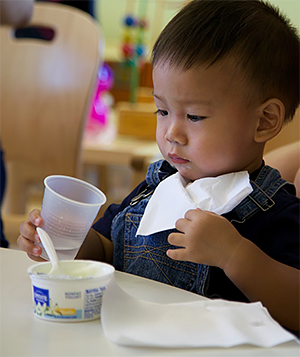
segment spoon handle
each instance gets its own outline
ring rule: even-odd
[[[53,266],[59,266],[59,263],[58,258],[56,253],[55,248],[51,239],[47,233],[46,231],[39,227],[36,228],[38,234],[45,249]]]

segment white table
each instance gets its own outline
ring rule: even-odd
[[[287,357],[300,355],[300,347],[293,342],[267,349],[249,346],[239,346],[234,348],[224,349],[220,348],[174,349],[148,348],[132,348],[119,346],[112,343],[104,336],[100,320],[78,323],[58,323],[41,320],[33,315],[31,297],[31,284],[27,272],[27,268],[34,263],[27,256],[24,252],[1,248],[0,253],[0,270],[1,276],[0,285],[1,289],[0,346],[0,357],[12,356],[16,357],[35,356],[82,356],[86,357],[91,356],[183,356],[273,356]],[[160,283],[116,271],[116,279],[118,283],[126,292],[144,300],[160,302],[194,301],[198,299],[197,295]]]

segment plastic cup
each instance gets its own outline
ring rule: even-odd
[[[62,260],[74,259],[86,236],[100,208],[106,201],[106,196],[96,187],[84,181],[72,177],[57,175],[53,175],[45,178],[44,182],[45,188],[41,212],[41,216],[43,220],[42,228],[47,232],[52,240],[59,259]],[[43,247],[42,258],[49,259]]]

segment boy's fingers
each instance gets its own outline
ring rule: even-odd
[[[173,233],[169,234],[168,238],[168,242],[172,245],[178,246],[182,246],[183,240],[183,234],[181,233]]]
[[[187,225],[189,221],[185,220],[187,219],[181,218],[177,220],[175,224],[176,229],[181,232],[184,232],[185,228]]]
[[[166,253],[168,257],[174,260],[178,260],[185,261],[187,260],[185,256],[185,249],[168,249]]]
[[[38,227],[39,226],[42,224],[42,219],[40,215],[40,210],[36,209],[35,209],[29,213],[29,221],[34,225]]]
[[[28,254],[38,257],[42,252],[42,251],[41,247],[38,246],[28,239],[27,239],[21,235],[20,235],[17,240],[17,243],[20,248]]]
[[[33,260],[41,262],[45,262],[46,260],[38,256],[33,255],[29,253],[27,253],[28,257]]]
[[[21,238],[22,236],[26,239],[32,241],[39,242],[38,236],[36,232],[35,227],[30,221],[26,221],[21,223],[19,229]]]

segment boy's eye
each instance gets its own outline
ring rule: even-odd
[[[195,122],[200,121],[206,119],[206,117],[202,116],[193,115],[191,114],[187,114],[187,118],[192,121]]]
[[[164,110],[159,109],[153,114],[164,116],[168,115],[168,112]]]

